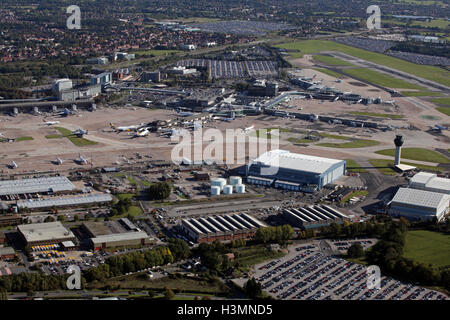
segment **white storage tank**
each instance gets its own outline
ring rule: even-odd
[[[219,186],[212,186],[211,189],[211,195],[220,195],[220,192],[221,190]]]
[[[232,194],[233,192],[233,186],[229,185],[225,185],[223,189],[223,194]]]
[[[238,176],[231,176],[229,179],[229,184],[235,186],[241,184],[242,184],[242,178]]]
[[[243,184],[239,184],[235,186],[236,193],[242,194],[245,193],[245,185]]]
[[[215,179],[211,179],[211,186],[216,186],[220,187],[220,190],[224,190],[223,189],[226,184],[226,179],[222,178],[213,178]]]

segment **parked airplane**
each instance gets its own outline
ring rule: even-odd
[[[88,160],[84,158],[81,154],[79,154],[79,158],[78,161],[80,165],[84,165],[88,164]]]
[[[0,137],[5,138],[5,135],[2,133],[0,133]]]
[[[395,105],[395,101],[393,100],[389,100],[391,101],[385,101],[381,103],[384,105],[392,105],[390,106]]]
[[[58,165],[62,165],[63,164],[63,160],[59,158],[58,158],[54,161],[52,161],[53,164]]]
[[[254,125],[253,123],[252,126],[248,127],[244,129],[244,132],[248,132],[253,130],[255,126]]]
[[[14,161],[12,161],[11,165],[8,166],[12,169],[14,169],[18,168],[18,164]]]
[[[134,136],[135,137],[144,137],[150,134],[149,128],[145,127],[143,128],[138,129]]]
[[[139,129],[143,124],[142,122],[140,125],[125,126],[119,127],[116,126],[112,123],[110,123],[110,127],[114,129],[115,131],[120,132],[126,132],[135,131]]]
[[[179,109],[176,110],[178,115],[185,117],[194,115],[194,113],[190,112],[186,112],[182,111]]]
[[[72,134],[77,136],[81,138],[85,135],[89,134],[87,133],[89,132],[80,128],[77,130],[72,132]]]
[[[52,125],[58,124],[61,122],[59,121],[47,121],[43,120],[45,125],[51,126]]]

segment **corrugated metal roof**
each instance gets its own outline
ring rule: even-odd
[[[27,208],[31,209],[38,208],[46,208],[56,206],[54,207],[64,206],[79,205],[93,203],[108,202],[112,201],[112,196],[108,194],[98,194],[96,195],[92,195],[76,197],[55,199],[48,199],[33,201],[21,201],[16,204],[20,208]]]
[[[447,201],[447,206],[450,199],[450,196],[442,193],[428,191],[409,188],[400,188],[392,200],[392,204],[396,203],[428,208],[436,209],[443,203],[441,202]]]
[[[7,195],[21,194],[30,193],[40,193],[52,191],[54,192],[67,191],[71,191],[75,189],[75,187],[70,181],[67,177],[52,177],[38,178],[15,180],[10,180],[0,181],[0,196]]]

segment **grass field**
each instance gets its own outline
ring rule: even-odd
[[[401,93],[403,96],[410,97],[416,97],[431,96],[429,97],[436,96],[441,96],[444,94],[440,92],[428,91],[401,91]]]
[[[448,98],[437,98],[432,100],[433,103],[445,105],[450,106],[450,97],[446,97]]]
[[[361,59],[396,69],[446,85],[450,87],[450,72],[439,67],[419,65],[386,55],[352,47],[331,41],[323,40],[308,40],[304,41],[297,41],[275,45],[277,47],[284,48],[288,50],[301,50],[298,52],[290,52],[292,58],[298,58],[303,56],[303,54],[311,54],[318,53],[322,51],[339,51]]]
[[[413,84],[407,82],[376,71],[365,68],[355,68],[353,69],[345,69],[343,72],[348,75],[374,84],[390,88],[407,89],[424,89],[423,87]]]
[[[346,167],[348,172],[352,172],[357,173],[367,172],[367,170],[363,168],[355,161],[351,159],[345,159],[346,163]]]
[[[15,139],[16,142],[25,141],[29,141],[34,140],[33,137],[25,136],[23,137],[19,137]]]
[[[435,151],[421,148],[402,148],[401,155],[402,158],[412,160],[432,162],[445,164],[450,163],[450,159],[449,159],[440,153]],[[384,150],[376,151],[377,154],[395,157],[395,149],[386,149]]]
[[[361,148],[373,146],[377,145],[380,143],[378,141],[361,139],[356,139],[351,141],[340,143],[320,143],[316,145],[320,146],[334,148]]]
[[[323,68],[312,68],[315,70],[328,75],[336,78],[340,78],[341,79],[346,78],[345,76],[341,74],[331,70]]]
[[[240,265],[245,267],[254,265],[270,259],[274,259],[279,258],[286,255],[280,252],[275,252],[267,249],[266,246],[260,245],[255,246],[233,249],[232,251],[237,258],[235,258],[235,262],[239,262]]]
[[[401,115],[393,114],[381,113],[363,112],[358,112],[354,111],[356,112],[349,112],[349,114],[365,116],[377,117],[395,119],[400,119],[404,117]]]
[[[370,159],[369,161],[377,170],[386,175],[395,175],[399,173],[393,168],[394,162],[393,160],[379,159]],[[422,165],[403,161],[400,163],[413,166],[422,169],[426,171],[434,172],[438,173],[444,171],[445,169],[441,167],[435,166],[430,166]]]
[[[59,127],[55,127],[55,129],[59,131],[63,136],[67,138],[75,145],[81,147],[86,146],[95,145],[98,143],[84,138],[77,137],[77,136],[72,134],[72,131],[69,130],[65,128]]]
[[[46,135],[45,138],[48,139],[58,139],[63,138],[63,136],[59,134],[53,134],[49,135]]]
[[[319,62],[326,63],[324,64],[335,66],[356,66],[353,64],[348,62],[331,56],[321,55],[313,55],[313,59]]]
[[[404,257],[428,264],[431,264],[436,267],[450,266],[450,235],[447,235],[435,232],[423,230],[416,230],[412,231],[408,231],[406,235],[406,243],[404,251]]]
[[[450,108],[444,107],[440,107],[435,109],[442,113],[448,116],[450,116]]]

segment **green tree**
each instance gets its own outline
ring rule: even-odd
[[[170,195],[171,191],[171,187],[168,183],[164,182],[159,182],[150,186],[147,192],[148,196],[150,200],[162,200],[167,199]]]
[[[47,216],[44,220],[45,223],[49,222],[53,222],[56,220],[51,216]]]
[[[170,300],[174,299],[175,295],[173,291],[170,289],[166,289],[164,293],[164,297],[166,300]]]
[[[248,280],[244,286],[244,290],[247,295],[252,299],[257,299],[255,298],[261,297],[262,293],[261,283],[257,282],[255,278],[252,278]]]
[[[353,243],[349,248],[347,252],[347,255],[351,258],[359,258],[363,256],[364,254],[364,250],[361,244],[357,243]]]

